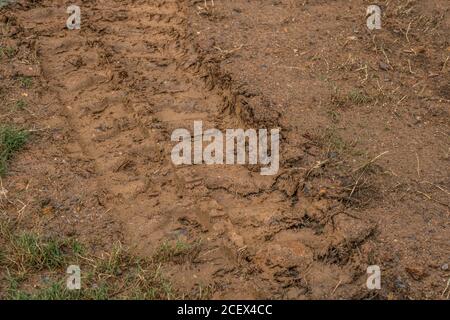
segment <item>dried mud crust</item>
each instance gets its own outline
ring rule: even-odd
[[[420,293],[397,291],[389,286],[375,295],[365,288],[367,265],[385,263],[384,251],[380,251],[379,217],[367,214],[378,209],[368,203],[383,181],[378,176],[381,170],[370,162],[356,169],[341,159],[334,140],[333,148],[322,138],[328,134],[299,131],[300,125],[286,121],[290,116],[280,106],[276,90],[263,94],[222,63],[232,51],[214,53],[213,30],[221,20],[213,17],[221,8],[206,12],[206,22],[198,11],[204,1],[86,1],[82,3],[82,30],[76,31],[64,30],[66,2],[62,1],[23,1],[2,13],[12,40],[35,54],[33,68],[38,86],[33,97],[33,117],[26,116],[26,123],[39,127],[36,143],[16,161],[14,174],[5,182],[10,194],[18,192],[17,198],[30,205],[22,212],[24,224],[37,224],[46,232],[75,235],[88,241],[94,246],[106,246],[118,239],[123,240],[131,251],[149,257],[161,242],[178,239],[200,244],[200,251],[193,261],[167,269],[174,284],[188,291],[199,286],[210,286],[215,298],[347,298],[419,296]],[[202,120],[206,128],[281,127],[283,136],[281,169],[278,176],[262,177],[254,167],[207,166],[173,167],[170,158],[170,134],[176,128],[187,128],[192,131],[193,120]],[[390,257],[387,269],[398,270],[398,261]],[[372,176],[376,183],[358,184]],[[14,215],[18,208],[11,205],[6,208]],[[198,31],[208,36],[199,39]]]

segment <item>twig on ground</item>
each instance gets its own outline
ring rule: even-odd
[[[363,165],[353,170],[353,172],[356,172],[362,169],[364,169],[368,166],[373,163],[378,159],[384,155],[388,153],[389,153],[389,151],[385,151]]]

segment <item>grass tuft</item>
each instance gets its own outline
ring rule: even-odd
[[[28,104],[26,100],[21,99],[17,101],[16,100],[15,107],[18,110],[22,110],[26,108],[27,108]]]
[[[374,99],[368,95],[364,92],[356,88],[352,89],[345,94],[343,94],[336,88],[331,97],[331,106],[339,108],[344,108],[356,105],[362,105],[371,103]]]
[[[26,76],[19,76],[18,79],[19,82],[21,87],[25,89],[27,89],[31,88],[33,84],[33,80],[32,77]]]
[[[151,259],[143,259],[132,255],[125,251],[120,243],[116,244],[108,253],[98,256],[87,253],[82,244],[71,238],[47,238],[31,233],[16,233],[16,226],[9,221],[0,220],[0,274],[4,275],[0,280],[0,299],[27,300],[95,300],[118,299],[175,299],[182,296],[173,288],[171,283],[164,276],[162,263],[157,263]],[[81,290],[69,290],[66,285],[67,274],[66,270],[69,265],[79,265],[81,270]],[[176,251],[178,255],[185,251],[186,247],[178,244]]]
[[[14,153],[21,149],[27,141],[29,136],[28,132],[9,126],[1,126],[0,129],[0,176],[4,176],[6,174],[7,166],[8,161],[10,160]]]
[[[191,244],[179,240],[175,242],[164,242],[158,247],[153,256],[154,261],[159,262],[169,262],[182,263],[194,260],[198,253],[200,245],[199,243],[195,243]]]
[[[15,249],[14,256],[16,257],[16,261],[19,262],[24,270],[31,269],[39,271],[45,269],[54,269],[63,266],[65,262],[65,258],[64,247],[69,247],[69,242],[55,239],[49,239],[44,241],[39,237],[37,235],[24,233],[13,239],[13,244]]]
[[[10,59],[14,57],[17,53],[17,49],[12,47],[0,47],[0,58],[6,57]],[[1,6],[1,0],[0,2],[0,8]]]
[[[354,89],[348,93],[348,97],[347,98],[352,104],[359,105],[370,103],[372,100],[370,97],[360,90]]]

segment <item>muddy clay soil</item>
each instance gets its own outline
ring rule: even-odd
[[[22,227],[46,234],[79,238],[95,251],[104,250],[117,240],[125,244],[129,251],[146,258],[164,241],[181,241],[200,244],[200,252],[190,263],[169,265],[164,271],[177,289],[188,292],[200,287],[208,287],[212,298],[277,299],[447,299],[450,256],[450,143],[449,139],[450,63],[449,1],[443,0],[413,1],[382,1],[382,30],[368,31],[365,14],[369,1],[220,0],[210,1],[197,0],[107,1],[94,0],[78,1],[82,15],[81,31],[66,29],[68,1],[19,1],[0,10],[0,46],[17,48],[14,58],[2,58],[0,78],[2,93],[1,121],[32,130],[32,141],[16,156],[2,182],[2,214],[19,220]],[[193,120],[202,120],[204,128],[281,128],[280,170],[275,176],[262,176],[258,166],[173,166],[171,159],[171,133],[177,128],[193,129]],[[371,265],[381,266],[382,285],[380,290],[367,290],[367,267]],[[27,107],[11,112],[8,102],[26,99]],[[14,85],[21,76],[33,79],[32,87]]]

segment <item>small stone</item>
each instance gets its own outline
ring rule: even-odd
[[[230,235],[230,239],[234,244],[237,248],[243,248],[245,244],[243,237],[234,232],[231,232]]]
[[[212,218],[222,217],[226,215],[226,214],[223,210],[213,209],[211,211],[210,209],[209,216]]]
[[[444,263],[441,267],[442,270],[447,271],[449,269],[449,265],[447,262],[445,265]]]
[[[308,196],[309,195],[310,195],[311,190],[311,186],[310,186],[306,184],[303,186],[303,190],[304,194]]]
[[[337,158],[338,154],[337,152],[332,151],[328,153],[327,156],[328,158],[333,159]]]
[[[394,283],[397,289],[405,289],[407,286],[404,282],[400,277],[397,277],[397,278]]]
[[[188,230],[184,228],[180,228],[175,230],[174,230],[170,232],[170,234],[171,238],[178,239],[182,238],[186,238],[188,235]]]
[[[390,70],[390,66],[387,64],[381,61],[379,64],[379,68],[384,71],[386,71]]]

